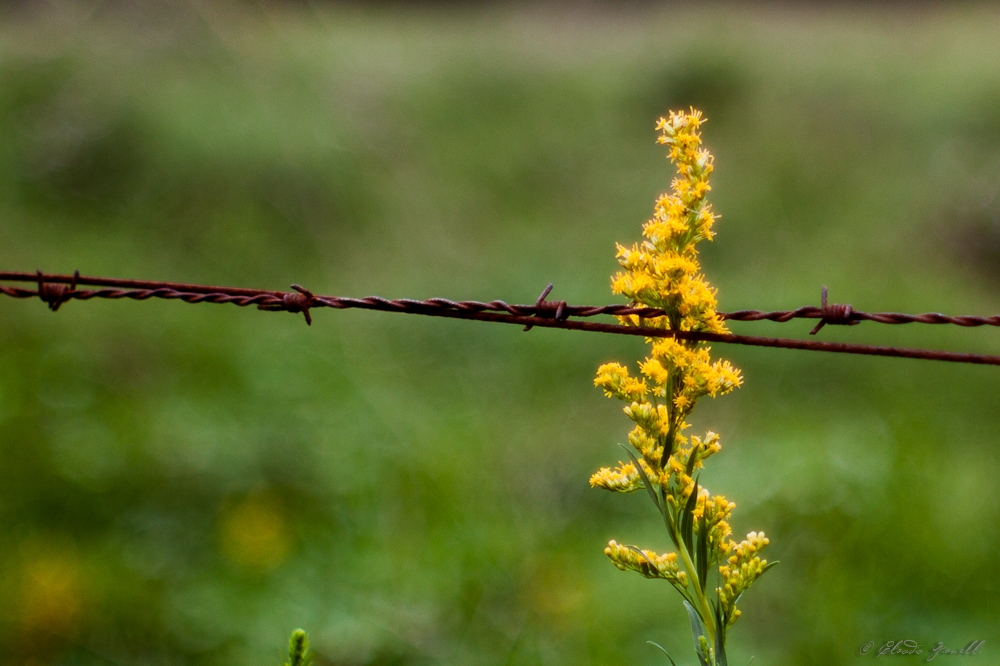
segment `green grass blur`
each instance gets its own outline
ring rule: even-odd
[[[986,9],[845,11],[634,9],[623,15],[593,10],[227,8],[191,4],[164,10],[35,9],[0,22],[0,268],[280,288],[297,281],[322,294],[530,301],[551,281],[557,300],[608,303],[615,242],[632,242],[672,175],[652,126],[667,109],[694,104],[706,112],[705,142],[716,156],[713,203],[723,217],[703,261],[724,309],[786,308],[818,302],[820,287],[860,309],[986,314],[1000,310],[1000,16]],[[666,539],[646,498],[615,496],[587,488],[589,473],[618,459],[629,421],[591,385],[598,364],[640,358],[641,340],[359,311],[317,311],[311,329],[296,315],[171,302],[71,302],[54,315],[37,302],[0,299],[0,664],[279,664],[291,629],[308,629],[318,666],[666,664],[646,640],[657,640],[684,664],[693,663],[687,619],[671,589],[613,569],[601,551],[609,538],[666,550]],[[716,350],[745,371],[744,389],[697,409],[693,426],[722,433],[724,449],[701,480],[738,503],[734,531],[765,530],[773,541],[767,556],[782,562],[749,593],[729,644],[732,664],[854,665],[862,643],[906,639],[958,648],[985,639],[977,664],[996,663],[1000,601],[1000,427],[996,368],[719,346]],[[998,353],[997,330],[867,325],[824,329],[821,338]],[[803,336],[814,322],[733,325],[737,333]]]

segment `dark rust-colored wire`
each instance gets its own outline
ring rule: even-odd
[[[37,289],[0,285],[0,293],[15,298],[41,298],[53,311],[69,300],[89,300],[95,298],[145,300],[152,298],[179,300],[189,303],[228,303],[243,307],[253,305],[262,310],[302,313],[311,324],[310,309],[324,307],[340,309],[354,308],[506,323],[521,325],[527,330],[535,326],[649,337],[675,337],[681,339],[791,349],[1000,365],[1000,356],[817,341],[739,335],[671,331],[649,327],[576,321],[568,317],[592,317],[598,315],[638,315],[643,318],[655,318],[664,314],[662,310],[628,305],[573,306],[561,301],[547,301],[551,284],[532,305],[512,305],[502,301],[456,301],[440,298],[424,300],[319,296],[298,285],[292,285],[294,292],[162,282],[36,273],[0,272],[0,282],[36,282]],[[963,326],[1000,326],[1000,315],[988,317],[963,316],[952,317],[936,313],[913,315],[898,313],[868,313],[855,311],[850,305],[828,304],[824,287],[821,307],[807,306],[793,310],[768,312],[747,310],[721,314],[725,319],[735,321],[767,321],[786,322],[796,318],[819,319],[814,334],[825,324],[852,325],[865,321],[892,324],[917,323],[941,324],[948,323]],[[80,285],[103,287],[99,289],[79,289]]]

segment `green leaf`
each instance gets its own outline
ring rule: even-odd
[[[694,644],[696,653],[702,666],[711,666],[707,655],[703,653],[700,644],[699,638],[703,637],[707,638],[700,616],[693,606],[686,600],[683,602],[688,614],[694,639]]]
[[[690,477],[694,469],[694,465],[696,464],[696,457],[701,444],[694,446],[686,466],[686,475]]]
[[[661,504],[657,495],[648,477],[639,461],[630,449],[622,444],[618,444],[628,455],[639,474],[649,495],[659,511],[664,515],[665,509]]]
[[[713,602],[713,608],[715,612],[716,630],[715,650],[716,654],[716,662],[717,666],[728,666],[728,662],[725,650],[725,627],[720,605],[717,603]]]
[[[676,439],[676,424],[672,422],[668,429],[668,433],[662,441],[661,444],[663,450],[662,455],[661,462],[664,467],[668,465],[669,456],[672,456],[675,451]],[[674,390],[672,386],[671,386],[670,393],[671,396],[668,401],[672,401],[672,397]],[[671,385],[672,385],[673,381],[671,378]]]
[[[646,643],[654,646],[664,653],[672,665],[672,666],[676,666],[676,664],[672,658],[662,646],[657,643],[653,641],[648,641]]]
[[[674,519],[667,500],[667,489],[661,485],[660,490],[660,496],[664,509],[662,512],[668,533],[676,549],[680,550],[680,545],[678,542],[678,538]]]
[[[721,642],[718,634],[717,633],[716,642],[716,662],[717,666],[728,666],[728,659],[726,654],[725,649],[724,643]]]
[[[693,553],[693,511],[696,505],[699,488],[698,480],[696,478],[693,490],[687,501],[682,518],[682,525],[681,529],[682,537],[689,553]]]
[[[699,523],[699,531],[696,563],[701,589],[704,594],[706,588],[709,568],[708,537],[708,522],[704,514]]]

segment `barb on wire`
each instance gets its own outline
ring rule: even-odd
[[[548,295],[553,290],[553,284],[549,283],[536,300],[533,316],[536,317],[553,318],[557,320],[564,320],[566,317],[566,309],[567,305],[565,301],[550,302],[545,300]],[[528,324],[522,329],[525,331],[530,331],[534,325]]]
[[[299,293],[286,293],[281,298],[281,303],[260,303],[257,305],[258,309],[268,311],[276,311],[301,312],[304,316],[306,323],[311,326],[312,320],[309,310],[312,306],[316,298],[313,293],[297,284],[292,284],[290,287]]]
[[[816,335],[826,324],[841,325],[846,325],[850,326],[859,324],[860,320],[852,319],[853,310],[852,306],[848,305],[838,304],[828,305],[828,288],[824,285],[821,292],[821,307],[822,317],[815,327],[810,331],[810,335]]]
[[[46,282],[46,277],[41,271],[37,271],[38,292],[37,293],[40,299],[47,303],[51,311],[56,312],[62,304],[70,299],[69,293],[75,291],[79,277],[79,271],[75,271],[72,279],[68,287],[64,284],[55,284]]]
[[[37,290],[0,284],[0,293],[14,298],[40,298],[54,311],[70,300],[89,300],[94,298],[144,300],[155,298],[196,303],[227,303],[243,307],[254,305],[260,310],[302,313],[308,325],[312,323],[310,309],[324,307],[342,309],[355,308],[523,325],[525,332],[536,326],[650,337],[664,337],[745,345],[996,365],[1000,365],[1000,356],[779,338],[667,330],[650,327],[578,321],[569,318],[586,318],[601,315],[623,316],[634,315],[647,319],[663,316],[663,310],[629,305],[573,306],[563,301],[546,301],[553,288],[550,283],[532,305],[512,305],[500,300],[485,302],[433,298],[425,300],[320,296],[297,284],[292,285],[293,292],[164,282],[81,276],[77,270],[72,276],[37,273],[0,272],[0,282],[37,282]],[[820,307],[808,306],[786,311],[744,310],[719,314],[729,321],[763,321],[786,322],[799,318],[820,320],[810,334],[814,335],[826,325],[855,325],[863,321],[891,324],[921,323],[930,324],[952,324],[965,327],[1000,326],[1000,316],[949,316],[937,313],[918,314],[858,312],[849,305],[827,303],[827,290],[824,285]],[[101,287],[97,289],[79,289],[80,285]]]

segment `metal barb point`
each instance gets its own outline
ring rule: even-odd
[[[534,313],[532,316],[540,318],[563,320],[566,316],[566,301],[546,301],[546,297],[550,294],[553,289],[553,284],[549,283],[536,300],[534,308]],[[524,327],[523,331],[528,331],[532,329],[533,325],[529,324]]]
[[[292,284],[291,288],[298,292],[298,294],[288,294],[282,298],[289,312],[302,312],[306,321],[307,325],[311,326],[312,322],[311,315],[309,310],[312,305],[315,298],[314,294],[307,289],[297,284]]]
[[[826,324],[854,326],[861,322],[853,318],[853,309],[851,305],[843,304],[828,304],[828,288],[824,285],[821,292],[821,312],[822,316],[819,322],[810,332],[810,335],[816,335]]]
[[[40,299],[47,303],[50,310],[56,312],[62,304],[73,297],[69,295],[76,290],[77,282],[79,279],[79,271],[74,271],[72,279],[68,287],[64,284],[54,284],[46,281],[45,275],[39,270],[37,271],[38,295]]]
[[[320,305],[321,301],[309,290],[297,284],[292,284],[291,288],[298,293],[276,293],[272,292],[266,295],[262,294],[263,300],[259,300],[255,297],[251,297],[245,300],[245,305],[256,304],[257,309],[267,311],[282,311],[303,314],[307,324],[311,326],[312,322],[310,308]]]

